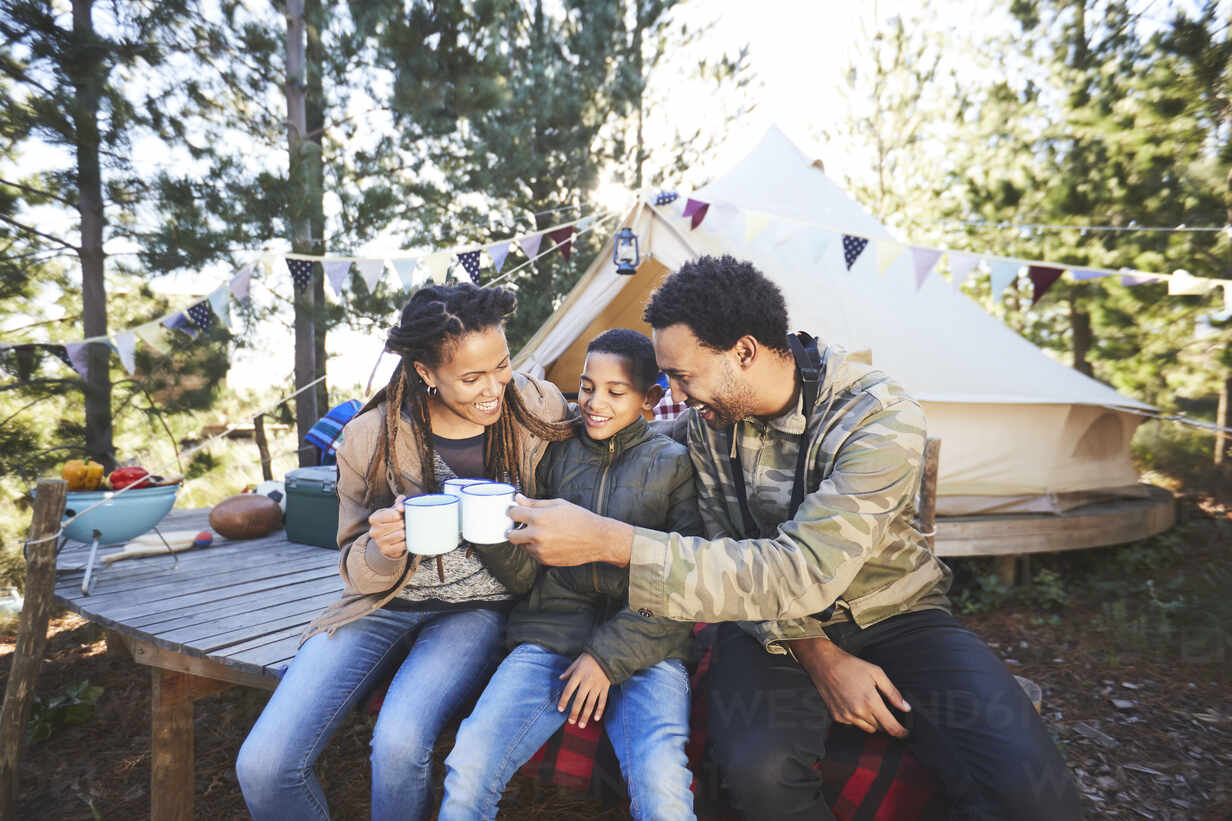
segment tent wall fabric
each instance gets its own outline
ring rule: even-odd
[[[837,186],[780,131],[772,128],[750,155],[727,174],[692,196],[711,205],[705,221],[693,231],[678,202],[658,207],[642,202],[621,221],[639,236],[644,259],[634,277],[616,275],[610,241],[552,317],[515,357],[515,367],[550,379],[566,391],[575,391],[588,341],[604,329],[621,326],[650,333],[641,316],[647,298],[669,272],[699,255],[727,253],[750,260],[783,289],[792,325],[870,357],[872,364],[902,383],[924,406],[931,436],[942,438],[937,515],[1020,512],[1060,512],[1096,499],[1141,495],[1128,444],[1149,406],[1125,396],[1047,356],[936,275],[918,287],[909,251],[879,274],[877,241],[895,241],[889,231]],[[873,241],[848,271],[838,235],[851,233]],[[746,230],[750,212],[755,213],[759,231]]]

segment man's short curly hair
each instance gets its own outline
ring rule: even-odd
[[[656,330],[680,323],[684,323],[705,346],[718,351],[730,350],[742,336],[751,335],[762,345],[778,351],[787,351],[788,314],[781,290],[751,263],[725,255],[719,257],[703,256],[686,263],[676,272],[670,275],[652,295],[642,317]]]

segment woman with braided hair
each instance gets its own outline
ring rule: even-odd
[[[514,598],[464,546],[422,565],[406,551],[402,501],[407,496],[437,492],[448,478],[487,478],[511,482],[533,497],[536,468],[549,442],[572,436],[565,401],[556,386],[512,372],[502,322],[517,305],[509,290],[460,285],[423,287],[409,299],[385,346],[402,359],[389,381],[346,426],[338,454],[340,572],[345,584],[342,596],[309,626],[302,646],[239,752],[237,772],[246,803],[254,819],[328,818],[328,808],[312,767],[331,735],[374,683],[394,673],[371,739],[372,819],[423,818],[431,812],[431,754],[439,730],[481,689],[498,662],[506,615]]]

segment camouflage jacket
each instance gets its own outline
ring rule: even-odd
[[[731,433],[713,430],[692,410],[681,418],[697,474],[699,507],[708,538],[694,538],[636,528],[630,564],[630,606],[648,614],[693,621],[739,621],[772,652],[784,653],[781,641],[823,635],[823,625],[850,618],[863,628],[900,613],[932,608],[948,609],[949,569],[931,554],[914,523],[914,501],[920,480],[926,424],[921,407],[883,373],[853,361],[838,346],[822,346],[822,379],[812,411],[805,420],[799,390],[794,408],[767,423],[747,417]],[[760,533],[743,534],[743,521],[728,458],[739,447],[750,509]],[[803,502],[794,517],[787,517],[800,435],[804,433],[809,450]],[[824,619],[815,617],[837,605]]]

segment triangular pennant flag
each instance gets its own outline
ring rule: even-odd
[[[214,316],[208,300],[204,300],[193,305],[189,308],[187,313],[189,317],[195,325],[202,329],[207,329],[213,324]]]
[[[682,217],[687,218],[691,218],[691,229],[695,229],[701,224],[711,204],[690,198],[687,201],[682,213]]]
[[[1018,276],[1021,263],[1011,260],[989,260],[991,293],[994,299],[1000,300],[1003,293],[1009,285],[1015,281]]]
[[[1183,269],[1179,269],[1168,279],[1168,294],[1172,296],[1179,295],[1205,295],[1220,286],[1217,280],[1195,277]]]
[[[163,332],[160,325],[156,322],[152,322],[138,327],[134,331],[135,335],[149,347],[161,354],[166,354],[169,349],[163,336]]]
[[[939,260],[942,255],[942,251],[929,248],[912,246],[911,250],[913,259],[917,290],[920,288]]]
[[[228,286],[220,286],[207,297],[211,308],[214,314],[225,327],[230,327],[229,303],[230,295]]]
[[[87,378],[88,364],[88,360],[87,347],[89,343],[66,343],[65,347],[69,361],[73,370],[77,372],[83,379]]]
[[[888,269],[906,250],[906,246],[901,243],[891,240],[878,240],[876,244],[876,250],[877,254],[876,261],[879,274],[884,275]]]
[[[1113,274],[1109,272],[1084,269],[1070,269],[1070,274],[1073,279],[1077,281],[1081,281],[1112,276]]]
[[[183,332],[191,338],[195,340],[201,331],[193,324],[186,314],[182,312],[169,317],[161,322],[162,325],[170,330],[177,330]]]
[[[570,261],[572,246],[572,235],[574,230],[573,226],[566,226],[552,231],[546,232],[546,236],[551,240],[553,244],[558,246],[566,261]]]
[[[351,267],[351,262],[348,260],[329,260],[322,263],[325,276],[335,294],[341,295]]]
[[[511,241],[506,241],[487,246],[487,250],[496,272],[500,273],[509,252],[511,245]]]
[[[978,265],[980,259],[978,255],[964,252],[950,251],[949,256],[949,265],[951,273],[951,285],[956,290],[960,290],[963,284]]]
[[[1032,305],[1036,304],[1056,281],[1062,276],[1063,269],[1049,266],[1033,265],[1028,268],[1028,276],[1034,285],[1033,292]]]
[[[869,242],[867,238],[844,234],[842,239],[843,245],[844,260],[847,268],[850,271],[854,263],[865,249]]]
[[[238,300],[245,301],[249,299],[252,274],[254,269],[249,265],[236,274],[229,283],[229,288],[232,295]]]
[[[1121,277],[1121,283],[1123,286],[1130,287],[1158,282],[1160,278],[1152,275],[1139,272],[1124,273]]]
[[[385,272],[385,265],[384,260],[378,259],[366,259],[356,261],[356,267],[369,292],[374,291],[377,284],[381,279]]]
[[[306,290],[311,282],[312,268],[312,261],[299,259],[285,258],[286,264],[293,280],[293,285],[295,290],[301,292]]]
[[[400,280],[406,289],[412,289],[415,285],[415,272],[417,265],[417,260],[413,258],[394,259],[392,262],[393,266]]]
[[[767,228],[771,221],[772,217],[770,214],[757,211],[748,210],[744,212],[745,218],[745,237],[746,243],[750,243]]]
[[[448,270],[450,265],[451,255],[447,252],[441,252],[429,256],[423,260],[429,279],[438,284],[443,284],[446,280]]]
[[[112,344],[126,372],[131,376],[135,370],[135,356],[136,338],[134,332],[129,331],[115,335],[112,339]]]
[[[543,234],[537,234],[522,238],[518,242],[519,246],[527,257],[532,260],[536,258],[543,238]]]
[[[464,252],[457,255],[459,261],[471,280],[475,284],[479,284],[480,276],[480,251],[476,250]]]
[[[71,369],[76,370],[69,356],[65,345],[54,344],[46,346],[49,351],[60,360],[63,364]]]
[[[674,191],[669,191],[663,190],[658,193],[654,199],[653,204],[656,206],[663,206],[669,204],[677,199],[679,195]]]

